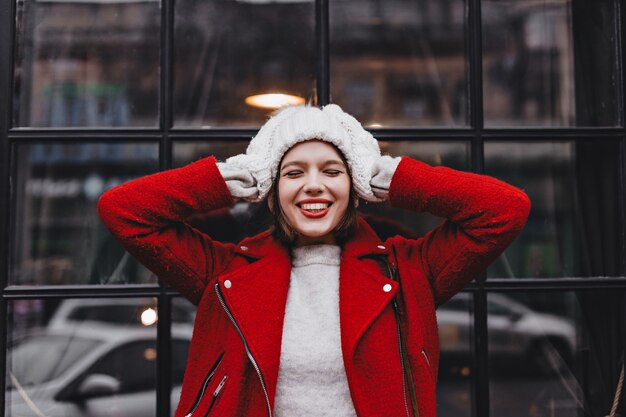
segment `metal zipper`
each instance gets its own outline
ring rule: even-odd
[[[395,296],[392,301],[392,305],[396,321],[401,366],[402,370],[403,390],[403,396],[406,414],[407,417],[411,417],[411,414],[409,410],[407,389],[408,390],[406,378],[406,371],[403,344],[400,319],[400,310]],[[400,282],[397,278],[397,269],[392,263],[386,260],[386,264],[388,269],[389,277],[392,281]],[[419,411],[414,408],[414,417],[419,417]]]
[[[209,406],[205,414],[205,417],[207,417],[216,403],[219,395],[228,377],[229,376],[225,375],[224,376],[220,382],[212,395],[213,397]]]
[[[222,352],[214,364],[210,369],[208,374],[204,381],[200,391],[199,392],[196,399],[187,414],[185,414],[185,417],[191,417],[195,412],[201,401],[204,396],[207,387],[210,381],[214,375],[217,368],[221,362],[223,358],[225,352]]]
[[[218,385],[213,394],[214,397],[217,397],[222,389],[228,377],[229,376],[225,375],[224,376]]]
[[[430,361],[428,357],[427,353],[424,348],[423,350],[422,348],[422,354],[424,357],[427,363],[429,368],[431,367]]]
[[[401,334],[401,329],[399,319],[399,309],[395,297],[392,303],[396,317],[397,330],[399,347],[400,359],[402,370],[403,392],[403,396],[406,413],[406,417],[410,417],[409,407],[407,398],[406,371],[404,362],[403,347],[403,342]]]
[[[235,320],[232,314],[226,304],[222,295],[221,290],[218,283],[216,283],[215,286],[216,293],[221,305],[242,339],[247,355],[259,377],[266,401],[268,412],[269,417],[272,417],[272,412],[269,397],[265,383],[259,367],[255,359],[249,349],[249,347],[241,330]]]

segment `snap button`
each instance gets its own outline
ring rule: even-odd
[[[383,290],[386,292],[390,292],[392,288],[391,284],[386,284],[383,286]]]
[[[240,246],[240,249],[243,251],[247,251],[248,249],[248,247],[246,246]]]
[[[383,250],[387,249],[386,248],[386,247],[382,245],[378,245],[377,248]]]
[[[233,283],[229,280],[225,280],[224,283],[224,287],[228,289],[229,288],[231,288],[232,284]]]

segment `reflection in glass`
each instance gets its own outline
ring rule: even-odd
[[[181,388],[188,357],[189,344],[177,339],[173,339],[171,343],[172,354],[171,369],[172,380],[171,401],[171,406],[172,410],[171,414],[172,417],[180,399]],[[172,323],[171,330],[173,334],[190,331],[193,327],[193,323],[195,318],[196,306],[187,300],[181,297],[174,297],[171,299],[172,311]],[[185,312],[185,319],[181,320],[180,312]]]
[[[520,0],[505,2],[494,0],[485,0],[482,4],[484,118],[486,126],[615,126],[620,124],[619,107],[619,82],[617,32],[619,14],[614,9],[614,2],[605,0],[598,1],[572,0],[556,1],[542,0],[531,2]]]
[[[467,126],[469,122],[469,111],[465,25],[466,5],[465,0],[421,0],[415,1],[389,0],[385,1],[369,0],[345,0],[330,2],[331,91],[332,99],[368,127],[429,127],[434,126],[457,127]]]
[[[267,118],[269,110],[246,104],[246,98],[259,94],[278,93],[293,95],[307,102],[314,100],[315,76],[315,61],[314,2],[304,1],[273,2],[252,0],[238,1],[215,1],[180,0],[175,2],[174,75],[174,121],[176,127],[259,127]]]
[[[624,293],[620,291],[603,291],[593,290],[586,292],[569,292],[488,294],[488,343],[489,351],[491,416],[524,417],[557,417],[606,415],[611,407],[621,368],[621,356],[624,346],[623,334],[626,330],[626,318],[623,314],[625,305]]]
[[[440,351],[440,356],[437,389],[437,415],[441,417],[466,416],[471,416],[471,388],[470,383],[472,376],[473,363],[472,354],[472,331],[473,321],[472,306],[473,300],[470,293],[459,293],[437,309],[437,318],[439,331]]]
[[[156,309],[156,298],[125,298],[120,299],[74,299],[52,300],[31,299],[10,301],[8,305],[8,334],[6,406],[4,415],[11,417],[38,415],[53,417],[80,416],[154,416],[156,401],[156,323],[148,325],[141,322],[143,312]],[[174,342],[189,345],[191,330],[179,329],[172,334]],[[111,316],[100,314],[104,308]]]
[[[101,193],[132,178],[158,171],[158,146],[153,144],[19,144],[15,146],[13,164],[14,204],[11,217],[12,237],[10,271],[10,285],[113,284],[155,282],[156,278],[127,254],[112,236],[106,231],[97,214],[96,203]]]
[[[524,189],[530,198],[532,205],[528,222],[518,238],[488,270],[488,277],[507,278],[537,278],[603,276],[620,276],[620,262],[624,255],[620,250],[618,226],[623,216],[619,209],[617,198],[619,193],[618,172],[619,143],[615,141],[579,141],[575,142],[531,142],[527,143],[499,142],[485,142],[485,172]]]
[[[16,0],[16,52],[14,86],[13,125],[19,127],[106,127],[155,126],[157,122],[159,97],[159,72],[160,4],[158,0],[121,2],[84,1],[72,2]]]
[[[219,210],[209,213],[199,213],[189,220],[193,226],[217,240],[233,242],[238,242],[245,237],[254,235],[268,228],[272,223],[272,217],[265,203],[252,204],[247,202],[239,202],[227,210]],[[359,206],[360,212],[382,239],[399,234],[409,237],[421,236],[440,223],[440,219],[425,213],[417,213],[391,207],[388,202],[382,203],[371,203],[362,201]],[[444,165],[452,168],[469,170],[470,151],[469,144],[464,142],[440,142],[380,141],[381,153],[393,155],[406,155],[433,165]],[[248,141],[213,141],[198,143],[176,143],[173,148],[174,166],[181,166],[205,156],[215,155],[218,161],[223,161],[228,157],[245,151]]]

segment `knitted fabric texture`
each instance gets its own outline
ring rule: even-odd
[[[274,413],[276,417],[356,417],[350,394],[342,356],[339,317],[339,269],[341,247],[332,245],[312,245],[295,248],[292,254],[292,268],[285,313]]]
[[[228,158],[226,162],[249,170],[256,180],[259,194],[253,198],[247,198],[251,201],[260,201],[268,195],[276,176],[281,159],[288,150],[298,143],[313,139],[323,140],[336,146],[344,155],[351,173],[353,185],[358,196],[369,201],[381,201],[374,194],[370,185],[372,166],[381,155],[377,140],[362,127],[356,119],[343,111],[339,106],[332,104],[321,108],[306,106],[292,106],[283,108],[266,122],[251,141],[245,153]]]

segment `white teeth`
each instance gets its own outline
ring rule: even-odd
[[[316,203],[312,204],[301,204],[301,208],[305,210],[320,210],[325,209],[330,205],[327,203]]]

